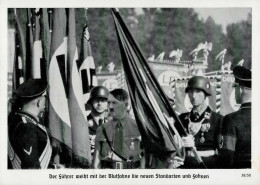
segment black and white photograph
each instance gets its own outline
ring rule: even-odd
[[[249,0],[248,4],[232,1],[192,3],[191,4],[180,2],[165,4],[136,2],[132,5],[114,2],[96,3],[88,5],[87,1],[69,3],[55,2],[28,3],[3,2],[0,20],[3,27],[0,33],[2,42],[1,47],[4,57],[1,57],[1,123],[1,166],[0,184],[150,184],[174,184],[250,184],[255,185],[260,183],[259,120],[258,116],[260,99],[259,74],[259,1]]]

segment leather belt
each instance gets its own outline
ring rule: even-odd
[[[218,151],[216,150],[208,150],[204,151],[197,151],[200,157],[208,157],[213,156],[218,154]],[[189,151],[188,150],[187,155],[190,157],[194,157],[194,156],[193,152]]]
[[[140,161],[130,162],[131,161],[126,162],[122,162],[112,161],[102,160],[101,163],[101,168],[116,169],[135,169],[140,168]]]

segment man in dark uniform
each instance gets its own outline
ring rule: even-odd
[[[19,169],[46,169],[49,165],[52,152],[52,148],[50,142],[46,129],[44,125],[40,124],[38,115],[45,109],[47,82],[40,79],[30,79],[19,86],[19,87],[14,93],[14,97],[10,101],[13,105],[13,111],[9,114],[8,119],[8,134],[9,138],[8,145],[8,151],[9,161],[11,164],[10,168]]]
[[[188,133],[191,134],[187,137],[183,137],[183,142],[187,152],[187,156],[185,159],[184,166],[181,168],[202,168],[202,166],[198,163],[190,149],[194,144],[194,142],[190,142],[190,137],[194,136],[195,146],[197,149],[199,155],[204,162],[207,168],[218,168],[216,163],[217,159],[218,138],[219,132],[219,128],[222,120],[222,116],[216,113],[210,109],[206,102],[207,97],[211,95],[210,90],[210,85],[209,81],[205,78],[201,76],[195,76],[189,79],[187,87],[185,91],[188,95],[191,103],[193,107],[191,112],[183,113],[179,117]]]
[[[108,100],[109,113],[112,118],[108,123],[104,124],[97,129],[95,151],[94,164],[94,168],[99,168],[122,169],[144,168],[144,163],[142,155],[142,150],[140,146],[141,142],[141,137],[135,120],[130,117],[127,112],[128,100],[129,97],[127,92],[122,89],[116,89],[112,91],[111,90]]]
[[[229,114],[224,117],[223,122],[222,132],[223,140],[220,144],[220,148],[221,146],[219,161],[222,168],[251,168],[251,71],[241,66],[234,66],[233,72],[235,79],[235,83],[240,86],[239,93],[241,100],[241,106],[239,110],[235,112]],[[238,102],[238,96],[236,96]]]
[[[106,119],[108,112],[107,102],[109,94],[109,92],[107,88],[103,86],[97,86],[93,88],[92,89],[90,93],[90,97],[88,101],[88,106],[89,104],[91,108],[91,112],[87,117],[88,122],[89,126],[89,131],[91,150],[91,152],[92,158],[94,154],[95,144],[96,131],[99,126],[108,121]]]

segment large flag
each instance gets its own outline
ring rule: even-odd
[[[21,83],[23,83],[24,79],[24,71],[25,53],[25,48],[24,35],[22,31],[16,8],[15,10],[14,8],[15,24],[15,56],[13,68],[13,73],[12,82],[13,80],[12,88],[13,86],[13,91],[18,88]]]
[[[89,133],[87,121],[85,115],[85,109],[83,100],[82,81],[80,75],[80,66],[78,66],[78,53],[76,43],[76,36],[75,13],[75,9],[69,9],[68,12],[68,60],[68,89],[69,87],[68,96],[68,101],[70,117],[72,133],[72,140],[73,162],[73,167],[90,167],[91,156],[90,153],[90,146]]]
[[[82,77],[82,87],[84,96],[84,100],[86,112],[86,116],[90,113],[89,109],[88,111],[87,102],[89,98],[91,88],[98,85],[97,83],[97,79],[96,74],[94,60],[92,56],[91,49],[90,40],[90,36],[87,23],[86,23],[83,29],[82,40],[82,44],[81,57],[82,57],[79,61],[80,70],[79,68],[81,79]],[[86,16],[86,20],[87,22],[87,18]]]
[[[180,136],[174,125],[178,124],[182,129],[180,134],[185,134],[183,127],[168,101],[166,96],[160,86],[145,59],[136,44],[118,12],[112,9],[112,13],[117,33],[121,54],[124,69],[127,83],[129,88],[129,92],[137,124],[140,131],[145,149],[159,157],[164,157],[170,152],[176,151],[178,156],[183,156],[183,149]]]
[[[71,123],[69,115],[68,100],[67,101],[68,96],[67,73],[67,46],[66,27],[66,18],[65,9],[61,8],[53,9],[53,27],[51,45],[50,52],[49,75],[49,100],[50,98],[49,107],[49,125],[51,136],[57,140],[53,141],[59,141],[63,143],[70,148],[72,148]],[[52,144],[57,144],[56,142]],[[57,156],[57,161],[59,160]]]

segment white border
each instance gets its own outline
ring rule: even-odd
[[[0,129],[0,185],[11,184],[73,184],[129,184],[133,185],[138,184],[222,184],[260,184],[260,151],[259,147],[260,135],[260,120],[258,116],[260,112],[260,46],[259,48],[260,41],[259,37],[260,33],[260,1],[256,0],[218,0],[214,1],[206,0],[192,0],[186,1],[166,0],[146,1],[130,0],[86,0],[82,1],[70,0],[29,0],[25,1],[11,0],[0,0],[0,19],[1,23],[0,32],[0,60],[1,64],[0,71],[0,102],[2,102],[0,109],[0,116],[1,120]],[[7,32],[7,8],[18,7],[24,8],[31,7],[184,7],[190,8],[194,7],[198,8],[246,7],[252,8],[253,33],[252,38],[252,50],[253,94],[252,131],[252,169],[248,170],[185,170],[181,169],[171,170],[125,170],[121,171],[115,170],[70,170],[66,169],[62,170],[28,170],[14,171],[6,170],[7,166],[7,105]],[[206,174],[210,175],[210,180],[200,179],[195,180],[177,179],[135,179],[121,180],[105,178],[105,179],[61,180],[49,180],[49,174],[96,174],[94,173],[103,174],[113,173],[116,174],[154,174],[158,173],[163,174]],[[242,178],[241,173],[250,173],[252,178]]]

